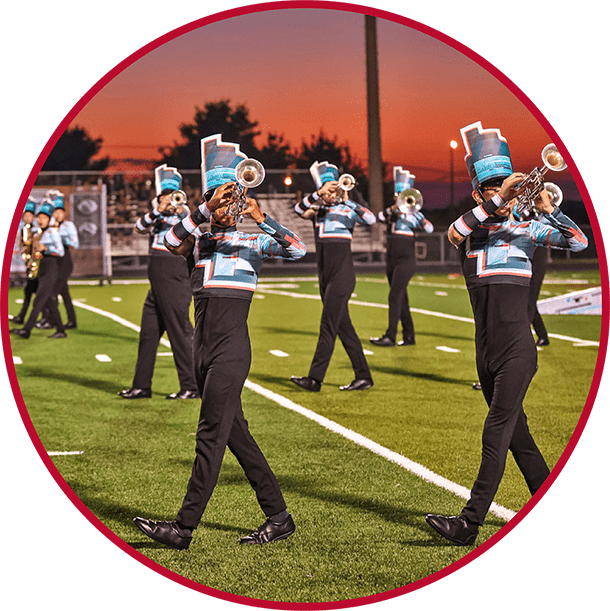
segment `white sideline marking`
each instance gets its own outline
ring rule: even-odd
[[[434,295],[435,294],[437,296],[448,296],[448,293],[445,291],[435,291]]]
[[[13,364],[18,365],[23,364],[21,357],[13,355]]]
[[[428,482],[445,489],[465,499],[470,499],[470,490],[435,473],[422,465],[386,448],[375,442],[312,411],[301,406],[284,397],[246,379],[245,387],[268,399],[317,423],[327,429],[344,437],[382,457],[404,468]],[[490,512],[507,522],[515,516],[516,512],[495,503],[491,503]]]
[[[370,350],[363,348],[363,353],[366,355],[374,355],[374,352]]]
[[[457,353],[462,352],[458,349],[452,348],[445,346],[437,346],[436,348],[437,350],[452,353]]]
[[[100,362],[111,362],[112,360],[108,355],[102,354],[98,354],[94,357]]]
[[[432,311],[411,307],[411,312],[462,322],[474,323],[474,319],[466,317],[452,315],[439,312]],[[599,346],[599,341],[587,340],[559,334],[549,333],[549,337],[571,342],[580,346]],[[309,299],[316,300],[321,300],[320,295],[308,294],[302,294],[270,289],[262,289],[262,292],[295,298]],[[367,302],[355,300],[350,300],[350,304],[379,308],[384,309],[389,309],[389,305],[371,302]]]
[[[278,357],[287,357],[290,355],[289,354],[280,350],[276,350],[274,349],[269,351],[270,353],[271,354]]]
[[[123,298],[116,296],[112,298],[112,301],[115,302],[121,302]]]
[[[75,455],[80,455],[84,453],[83,451],[49,451],[46,453],[50,456],[56,456]]]
[[[169,357],[173,356],[173,353],[171,352],[159,352],[158,351],[157,356]]]

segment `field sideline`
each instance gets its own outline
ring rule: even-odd
[[[176,377],[167,346],[160,347],[151,400],[127,403],[115,395],[130,384],[137,347],[137,329],[147,283],[115,283],[103,286],[72,285],[73,298],[79,300],[79,329],[66,340],[53,342],[53,358],[49,358],[46,333],[36,331],[28,342],[13,338],[12,347],[23,398],[42,443],[49,452],[83,452],[52,456],[61,475],[90,510],[121,539],[159,564],[191,580],[227,592],[269,600],[308,602],[359,598],[410,584],[450,565],[469,551],[444,544],[427,528],[422,516],[429,511],[456,513],[464,503],[459,496],[405,470],[400,460],[418,465],[467,493],[478,468],[481,429],[486,410],[482,396],[471,388],[475,380],[472,318],[462,279],[432,274],[414,279],[410,292],[418,345],[383,349],[368,344],[368,336],[382,335],[387,319],[387,286],[381,276],[360,276],[350,310],[374,374],[375,388],[363,393],[340,393],[337,386],[351,381],[351,367],[339,343],[321,393],[314,395],[301,391],[289,382],[290,375],[306,375],[315,344],[321,308],[315,280],[295,277],[262,279],[249,316],[254,361],[243,397],[246,415],[280,481],[298,525],[295,537],[268,550],[248,551],[235,546],[237,537],[262,521],[248,485],[232,456],[226,457],[218,487],[189,551],[178,555],[146,541],[130,524],[135,515],[171,519],[179,506],[192,461],[198,402],[166,402],[164,396],[176,390]],[[601,322],[598,316],[546,317],[552,344],[539,352],[539,369],[525,403],[530,425],[550,466],[556,464],[576,425],[588,394],[596,361]],[[529,499],[525,485],[511,458],[497,500],[503,520],[491,514],[476,543],[487,540]],[[553,295],[599,283],[599,273],[549,274],[544,290]],[[348,431],[397,459],[392,462],[331,431]],[[272,584],[264,580],[265,570],[279,564],[286,575]],[[299,414],[260,394],[262,390],[304,410]],[[9,311],[13,314],[20,291],[10,290]],[[313,534],[320,529],[330,531],[323,542]],[[333,425],[324,429],[309,417]]]

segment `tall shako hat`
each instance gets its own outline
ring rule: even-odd
[[[166,163],[155,168],[155,187],[157,196],[161,195],[163,191],[175,191],[180,190],[182,182],[182,175],[173,167],[168,167]]]
[[[48,191],[47,191],[44,202],[49,202],[53,205],[54,209],[65,209],[64,202],[64,194],[57,190],[53,189]]]
[[[52,202],[46,199],[40,208],[37,213],[37,215],[41,214],[45,214],[49,217],[51,217],[55,209],[55,208]]]
[[[234,143],[222,142],[222,134],[217,134],[201,139],[201,153],[202,161],[201,165],[202,181],[202,193],[204,194],[208,191],[216,188],[226,183],[236,181],[236,175],[235,168],[241,161],[247,159],[246,155],[240,151],[239,145]]]
[[[403,170],[402,166],[394,166],[393,170],[394,188],[394,195],[400,194],[404,190],[413,188],[415,177],[416,176],[412,174],[407,170]]]
[[[506,140],[501,134],[499,129],[483,129],[480,121],[464,127],[460,130],[467,153],[465,159],[468,171],[471,178],[473,189],[477,189],[485,182],[495,179],[503,179],[510,176],[513,172],[508,145]]]
[[[39,202],[31,196],[29,196],[25,205],[24,209],[24,213],[26,212],[30,212],[34,214],[36,214],[36,210],[38,206]]]
[[[321,162],[315,161],[310,167],[310,172],[318,190],[324,183],[331,181],[337,181],[339,177],[339,172],[338,167],[326,161]]]

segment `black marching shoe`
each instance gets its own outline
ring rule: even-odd
[[[68,329],[76,329],[77,327],[77,326],[76,322],[72,321],[70,321],[66,323],[65,328]]]
[[[249,535],[243,537],[239,539],[239,544],[258,544],[269,543],[287,538],[295,532],[295,525],[290,513],[287,518],[280,522],[274,522],[270,517],[262,525]]]
[[[412,337],[408,338],[402,338],[404,339],[400,341],[399,340],[398,345],[401,346],[415,345],[415,339]]]
[[[156,541],[174,549],[183,550],[187,549],[191,543],[192,537],[191,531],[186,532],[178,526],[175,521],[154,521],[139,517],[135,517],[133,521],[140,530],[149,537]]]
[[[165,398],[170,400],[179,399],[199,399],[200,397],[198,391],[192,390],[182,390],[180,391],[169,395]]]
[[[20,315],[18,315],[11,318],[9,317],[12,323],[23,325],[24,323],[24,317]]]
[[[372,379],[355,379],[348,385],[344,386],[340,386],[340,390],[345,391],[367,390],[373,386],[373,383]]]
[[[380,338],[378,337],[374,337],[370,338],[370,342],[375,345],[383,347],[392,347],[396,345],[396,342],[388,337],[389,336],[385,335]]]
[[[439,534],[450,541],[456,544],[466,546],[474,545],[478,534],[478,529],[475,525],[469,526],[465,518],[461,516],[445,516],[434,514],[427,514],[425,517],[426,522]]]
[[[480,391],[482,390],[482,387],[480,382],[476,382],[472,384],[472,388],[475,390]]]
[[[65,332],[61,331],[55,331],[57,332],[52,335],[48,336],[48,338],[54,339],[67,338],[67,334]]]
[[[321,382],[312,378],[308,377],[303,377],[291,376],[291,381],[300,387],[311,392],[319,392],[321,388]]]
[[[48,329],[53,328],[53,327],[52,323],[48,320],[43,318],[34,324],[36,328],[44,330]]]
[[[30,331],[26,329],[22,328],[20,329],[12,329],[11,332],[12,333],[24,339],[28,339],[30,336]]]
[[[143,399],[152,397],[152,393],[151,389],[132,388],[123,390],[118,393],[119,396],[125,399]]]

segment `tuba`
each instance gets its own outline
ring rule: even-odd
[[[257,187],[262,183],[265,177],[265,170],[262,164],[258,161],[254,159],[244,159],[235,167],[236,177],[236,182],[233,187],[232,198],[227,210],[227,214],[231,215],[237,220],[241,220],[243,211],[247,208],[245,189]]]
[[[397,197],[398,210],[404,214],[412,214],[420,210],[423,205],[423,197],[420,191],[414,188],[410,188],[401,192]]]
[[[549,190],[553,196],[553,202],[558,205],[555,201],[560,196],[559,203],[564,199],[558,187],[552,183],[545,183],[543,180],[544,175],[548,170],[557,171],[562,171],[568,167],[557,147],[553,144],[548,144],[543,150],[541,155],[544,167],[541,169],[536,168],[526,177],[524,181],[515,187],[515,191],[523,191],[517,197],[517,209],[519,213],[530,212],[534,209],[534,201],[548,185],[553,185]]]

